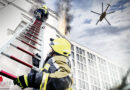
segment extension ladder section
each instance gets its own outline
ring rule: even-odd
[[[31,48],[36,50],[39,51],[40,54],[41,50],[40,49],[36,47],[36,44],[40,46],[41,48],[42,44],[43,43],[38,43],[43,41],[42,39],[44,38],[40,38],[40,35],[44,33],[40,33],[44,31],[41,29],[42,23],[42,22],[38,20],[35,20],[33,24],[32,25],[28,25],[27,28],[26,28],[17,35],[17,37],[13,38],[18,40],[22,43],[23,43]],[[27,63],[13,55],[10,55],[4,52],[5,50],[1,50],[0,53],[5,56],[15,61],[28,67],[36,71],[40,71],[41,70],[37,67]],[[8,47],[10,45],[11,46],[12,46],[17,49],[33,57],[35,56],[35,54],[26,50],[23,48],[19,46],[17,46],[11,42],[8,43],[9,45],[5,45]],[[1,75],[6,76],[7,72],[1,70],[0,73]],[[35,58],[40,61],[40,58],[36,57]],[[11,77],[12,76],[8,77],[11,78]],[[6,49],[6,47],[4,48]]]

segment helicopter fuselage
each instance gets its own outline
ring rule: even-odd
[[[100,17],[99,20],[100,21],[102,21],[105,17],[106,16],[106,12],[103,12]]]

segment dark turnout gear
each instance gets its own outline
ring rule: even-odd
[[[33,66],[38,67],[39,69],[39,65],[41,58],[41,56],[37,53],[36,52],[35,56],[32,57],[32,62]],[[36,73],[38,71],[31,69],[30,73],[31,72],[32,73]]]
[[[38,53],[36,54],[34,54],[36,55],[32,57],[32,62],[34,66],[39,67],[39,64],[41,57]]]
[[[19,77],[15,80],[15,84],[16,84],[23,88],[30,87],[31,87],[42,90],[69,90],[69,89],[72,84],[71,70],[70,62],[67,58],[67,57],[61,55],[57,55],[49,59],[45,65],[41,70],[41,72],[31,73],[27,74],[29,75],[24,75]]]
[[[28,87],[28,80],[27,75],[23,75],[21,76],[20,76],[14,80],[14,84],[16,84],[22,88],[23,89],[27,87]]]
[[[40,8],[35,10],[34,13],[36,18],[41,21],[43,22],[47,20],[48,19],[49,11],[48,13],[48,9],[44,4],[44,6]]]

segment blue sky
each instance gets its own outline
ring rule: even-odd
[[[71,37],[71,39],[76,42],[79,43],[84,46],[106,57],[116,63],[119,63],[120,65],[124,65],[128,67],[130,67],[130,0],[73,0],[72,4],[73,6],[71,12],[72,13],[73,13],[74,18],[71,24],[72,28],[71,33],[70,31]],[[110,27],[105,20],[104,20],[97,25],[95,25],[99,17],[99,16],[90,12],[92,10],[101,13],[101,5],[102,1],[104,4],[104,9],[106,8],[107,4],[107,3],[111,3],[111,7],[109,8],[108,12],[112,11],[116,11],[116,12],[107,16],[106,17],[112,25]],[[48,6],[54,10],[55,10],[55,2],[58,0],[47,0],[46,2]]]

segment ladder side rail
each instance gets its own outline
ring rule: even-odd
[[[40,54],[41,56],[41,60],[39,64],[39,68],[43,68],[44,60],[43,54],[44,52],[43,51],[45,47],[44,46],[44,39],[43,41],[44,37],[44,30],[46,29],[41,27],[45,27],[45,22],[43,22],[40,29],[42,30],[40,30],[42,35],[41,40],[42,38],[41,45],[42,43],[40,50],[41,50]]]

